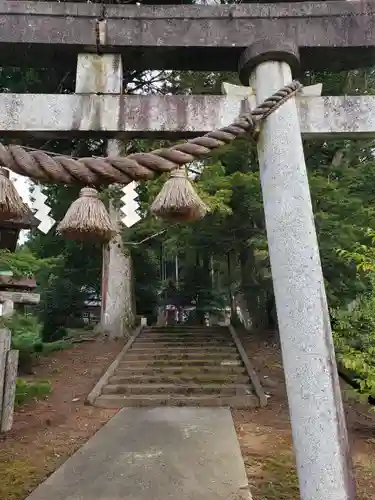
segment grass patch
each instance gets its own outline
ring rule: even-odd
[[[254,493],[254,500],[298,500],[300,499],[297,475],[293,458],[290,454],[282,454],[275,457],[270,457],[263,461],[261,472],[253,478],[256,487],[251,489]]]
[[[45,397],[50,394],[52,390],[51,385],[49,381],[42,380],[34,381],[27,381],[20,378],[17,381],[16,385],[15,406],[17,407],[31,400],[37,399],[41,399]]]
[[[17,459],[9,459],[1,460],[0,456],[1,467],[0,468],[0,497],[5,500],[18,500],[23,497],[28,493],[27,483],[29,479],[35,476],[36,469],[33,463],[32,457],[28,457]]]
[[[252,491],[254,500],[300,500],[297,474],[292,454],[286,453],[273,457],[269,457],[258,462],[257,465],[261,465],[260,470],[255,475],[250,474],[251,491]],[[358,481],[357,486],[357,496],[358,500],[369,500],[374,498],[373,490],[368,490],[368,484],[373,484],[375,469],[375,461],[370,457],[365,456],[360,459],[355,460],[355,468]],[[250,457],[248,462],[254,462]]]
[[[37,487],[50,473],[54,471],[62,459],[56,457],[51,448],[46,448],[30,455],[26,453],[21,456],[19,454],[15,455],[10,451],[3,450],[0,454],[0,496],[1,500],[23,500],[28,497],[29,493]]]

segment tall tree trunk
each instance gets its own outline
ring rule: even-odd
[[[129,250],[123,246],[121,236],[122,235],[118,234],[104,247],[103,258],[102,302],[101,321],[102,330],[112,338],[121,337],[127,337],[134,324],[135,313],[134,304],[132,266],[132,260]],[[109,209],[111,219],[115,226],[119,226],[119,213],[111,203]]]

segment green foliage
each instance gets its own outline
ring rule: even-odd
[[[19,350],[19,367],[20,371],[26,374],[31,374],[34,360],[37,355],[41,353],[46,353],[64,349],[72,345],[68,340],[61,340],[54,342],[44,343],[42,339],[42,334],[43,326],[36,316],[17,313],[14,313],[12,316],[2,321],[3,325],[11,330],[12,338],[12,348]]]
[[[28,245],[31,251],[40,258],[47,259],[59,256],[58,264],[48,273],[41,275],[39,280],[41,296],[41,300],[38,309],[39,318],[43,325],[43,341],[54,341],[63,338],[66,334],[66,329],[72,320],[81,314],[85,295],[83,288],[93,290],[99,293],[100,289],[102,258],[102,246],[98,243],[85,244],[85,243],[67,240],[60,236],[52,230],[46,235],[34,230]],[[62,219],[70,205],[78,197],[79,186],[48,185],[42,188],[48,199],[47,203],[51,208],[51,216],[58,221]],[[104,152],[104,141],[93,141],[70,141],[54,141],[48,146],[53,150],[62,154],[72,154],[72,148],[76,150],[74,154],[78,156],[102,156]]]
[[[354,311],[336,310],[331,311],[333,322],[333,331],[336,350],[338,359],[342,364],[352,375],[360,385],[360,394],[375,396],[375,296],[362,299]]]
[[[26,374],[31,374],[34,359],[37,354],[43,351],[43,343],[41,337],[41,326],[36,317],[29,315],[15,313],[10,318],[5,319],[5,326],[11,330],[12,338],[12,348],[19,350],[19,371]]]
[[[210,265],[207,257],[203,253],[203,258],[198,260],[195,264],[185,267],[182,274],[179,292],[184,304],[194,306],[196,309],[189,314],[189,322],[203,324],[207,313],[214,313],[218,310],[221,310],[225,307],[227,298],[223,292],[214,288],[212,285],[210,274]]]
[[[52,269],[59,261],[59,257],[43,258],[39,258],[26,247],[24,247],[12,253],[7,250],[0,250],[0,271],[11,271],[16,279],[23,277],[32,278],[41,272]]]
[[[356,302],[349,309],[345,308],[331,310],[334,337],[337,355],[344,368],[349,371],[359,384],[361,394],[375,396],[375,271],[375,233],[369,228],[365,235],[369,240],[369,244],[354,244],[352,251],[338,249],[337,254],[341,259],[354,265],[359,279],[365,275],[371,286],[369,292],[358,297]]]
[[[67,339],[61,339],[53,342],[47,342],[43,343],[43,347],[42,351],[45,355],[46,354],[53,352],[64,350],[69,348],[73,346],[71,340]]]
[[[341,249],[337,250],[337,255],[343,260],[354,264],[356,269],[358,277],[366,276],[369,272],[371,277],[375,269],[375,234],[373,230],[369,228],[366,232],[365,236],[367,237],[367,244],[360,244],[358,243],[353,245],[353,249],[349,251],[350,250]]]
[[[41,285],[42,290],[41,294],[43,306],[43,297],[49,292],[44,285],[52,280],[57,270],[62,268],[63,260],[62,256],[38,257],[27,245],[13,253],[6,250],[0,250],[0,270],[5,271],[11,271],[16,279],[24,277],[31,278],[36,277]],[[13,336],[14,349],[15,348],[20,350],[20,366],[31,366],[31,359],[33,354],[42,350],[41,326],[36,318],[32,316],[22,315],[15,314],[9,321]],[[58,330],[58,325],[54,322],[50,329]],[[52,333],[44,340],[54,339]],[[44,328],[48,327],[47,319],[42,317],[46,324]],[[58,304],[65,305],[58,301]]]
[[[82,283],[80,287],[72,278],[62,276],[63,270],[61,272],[50,276],[48,281],[43,288],[41,292],[41,300],[39,317],[43,324],[42,338],[44,342],[51,342],[62,339],[67,333],[66,327],[68,320],[83,309],[85,297],[85,294]]]
[[[369,244],[370,238],[366,231],[369,226],[375,227],[374,196],[369,177],[375,175],[375,162],[373,157],[358,163],[350,156],[356,148],[355,144],[345,150],[349,163],[343,162],[342,158],[337,166],[332,166],[332,157],[336,153],[327,151],[326,165],[313,169],[310,174],[315,220],[318,232],[323,267],[330,305],[334,307],[339,307],[349,303],[371,286],[365,273],[358,273],[354,252],[358,249],[361,255],[360,246]],[[353,254],[351,259],[342,258],[347,251]],[[342,252],[337,252],[338,247]]]
[[[158,292],[160,283],[160,271],[159,256],[157,251],[152,244],[147,246],[132,246],[131,251],[133,266],[133,270],[135,281],[135,292],[136,310],[138,315],[146,317],[149,325],[155,322],[157,317],[157,309],[159,302]]]
[[[50,382],[42,380],[36,381],[28,381],[21,378],[17,378],[16,386],[15,403],[16,407],[21,405],[31,400],[40,399],[45,397],[52,392],[52,388]]]
[[[5,320],[5,326],[11,330],[12,334],[12,348],[20,350],[22,352],[34,353],[43,351],[43,344],[41,338],[41,330],[42,326],[36,317],[31,315],[26,315],[18,313],[14,313],[11,317]]]

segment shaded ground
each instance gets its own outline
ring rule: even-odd
[[[299,500],[299,496],[294,463],[290,425],[280,351],[274,344],[272,336],[251,340],[251,336],[245,336],[242,340],[260,376],[265,389],[270,396],[268,407],[251,411],[232,411],[254,499],[255,500]],[[354,399],[348,387],[343,385],[346,415],[353,455],[358,489],[357,500],[369,500],[375,498],[375,414],[369,405],[360,403]]]
[[[13,430],[5,436],[0,436],[0,498],[4,500],[22,500],[48,475],[62,463],[84,443],[105,423],[115,414],[117,410],[107,410],[85,406],[84,401],[87,395],[122,347],[124,343],[107,340],[77,344],[71,349],[54,353],[41,359],[40,366],[36,366],[34,379],[49,379],[54,390],[48,399],[24,405],[16,412]]]
[[[54,392],[45,400],[22,406],[16,413],[14,428],[6,437],[0,435],[0,500],[24,500],[30,491],[62,463],[115,414],[117,410],[106,410],[83,405],[85,397],[122,347],[122,342],[106,341],[80,343],[71,349],[52,354],[42,360],[40,366],[36,367],[34,378],[50,379]],[[242,339],[267,391],[270,395],[269,404],[266,408],[249,411],[232,411],[253,494],[254,500],[299,500],[291,442],[291,435],[280,352],[273,344],[272,339],[264,336],[260,339]],[[345,387],[346,412],[356,468],[358,488],[357,500],[369,500],[375,498],[375,413],[369,412],[370,407],[348,399]]]

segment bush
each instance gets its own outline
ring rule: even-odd
[[[42,334],[41,334],[43,342],[49,343],[51,342],[58,341],[64,338],[67,334],[67,329],[63,326],[61,326],[61,321],[57,319],[49,318],[48,316],[44,316],[46,321],[43,326],[42,330]]]
[[[66,339],[62,339],[54,342],[44,343],[43,346],[43,353],[47,353],[54,352],[66,349],[72,346],[72,342]]]
[[[354,265],[359,278],[366,279],[368,285],[365,293],[358,297],[355,306],[349,310],[348,308],[331,310],[332,325],[337,357],[338,361],[348,373],[349,377],[359,384],[359,393],[372,398],[375,394],[375,264],[375,232],[370,228],[364,235],[371,240],[369,245],[359,244],[354,245],[354,250],[349,251],[339,250],[337,252],[341,259]]]
[[[49,381],[42,381],[44,380],[30,382],[22,379],[17,379],[16,387],[15,404],[17,406],[21,405],[28,401],[35,399],[40,399],[46,396],[51,393],[51,385]]]
[[[46,270],[51,270],[59,263],[60,259],[58,258],[46,258],[48,259],[39,258],[35,255],[27,248],[24,247],[13,252],[4,249],[0,250],[0,269],[3,271],[8,271],[12,272],[15,278],[21,278],[23,277],[32,278],[40,272]]]
[[[67,278],[58,276],[51,276],[49,282],[41,291],[40,318],[43,323],[42,340],[46,342],[56,341],[61,339],[66,336],[66,328],[73,325],[69,323],[79,311],[83,309],[86,296],[84,291],[71,280]]]
[[[331,311],[333,330],[337,359],[342,365],[351,375],[360,386],[359,393],[369,396],[375,396],[375,295],[368,296],[361,299],[357,307],[353,311],[345,310],[335,310]]]
[[[5,326],[11,330],[12,336],[12,348],[19,350],[19,371],[25,374],[32,374],[32,368],[33,360],[36,354],[42,352],[43,348],[43,344],[41,338],[41,326],[33,315],[26,315],[18,313],[14,313],[11,317],[5,320]]]
[[[34,315],[28,315],[15,313],[4,321],[4,325],[11,330],[12,336],[12,343],[11,348],[19,350],[19,371],[24,374],[33,374],[32,367],[35,359],[38,354],[44,352],[50,352],[63,349],[68,347],[72,344],[65,340],[59,340],[55,342],[47,343],[43,343],[42,338],[42,326]]]

